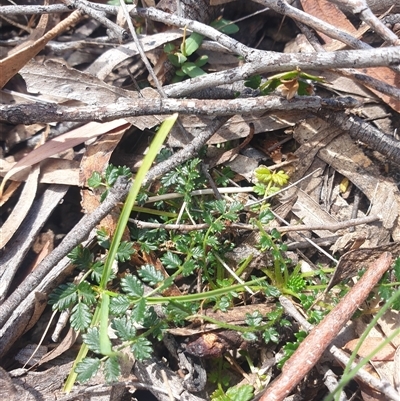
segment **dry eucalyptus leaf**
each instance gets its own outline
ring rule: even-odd
[[[4,223],[1,228],[0,245],[1,250],[8,242],[22,223],[28,213],[35,198],[37,189],[39,173],[40,173],[40,165],[36,164],[32,169],[22,191],[20,198],[5,222]]]
[[[81,12],[76,10],[52,29],[42,36],[32,44],[30,44],[11,55],[0,61],[0,69],[2,73],[0,77],[0,89],[25,65],[25,64],[39,53],[45,46],[48,42],[66,30],[66,29],[80,20],[82,16]],[[45,15],[40,18],[47,17]]]
[[[333,275],[325,291],[328,291],[343,280],[356,276],[358,271],[365,268],[379,258],[380,255],[384,252],[390,252],[397,257],[400,253],[400,242],[396,242],[385,245],[369,248],[362,248],[353,250],[346,253],[341,257]]]
[[[350,34],[356,37],[358,33],[355,28],[347,18],[345,14],[334,4],[327,0],[300,0],[304,11],[333,25],[337,28]],[[319,32],[318,33],[325,42],[327,46],[338,45],[343,46],[343,43],[331,38],[323,33]]]
[[[82,143],[89,139],[93,138],[108,132],[116,128],[123,127],[127,128],[130,124],[125,119],[120,119],[105,123],[100,123],[92,122],[50,140],[41,146],[35,149],[22,159],[15,164],[12,169],[7,172],[0,186],[0,196],[1,198],[6,181],[18,174],[22,174],[33,165],[47,158],[65,150],[69,149]]]
[[[369,355],[373,349],[377,348],[385,339],[381,337],[372,337],[368,336],[363,342],[357,353],[361,357],[365,357]],[[371,360],[378,361],[391,361],[394,359],[395,349],[391,344],[386,344],[383,349],[377,352]],[[355,348],[359,341],[358,337],[357,339],[352,340],[345,345],[345,349],[351,352],[353,352]]]
[[[104,80],[119,63],[129,58],[139,54],[135,42],[131,42],[106,51],[91,64],[85,71],[87,73],[98,77],[99,79]],[[141,44],[145,52],[156,48],[181,37],[184,34],[180,31],[171,31],[140,37]]]
[[[117,102],[119,98],[139,98],[138,93],[126,90],[106,84],[101,80],[91,75],[69,67],[66,65],[53,60],[49,60],[44,63],[40,63],[32,60],[21,69],[20,73],[26,82],[28,91],[32,93],[38,93],[52,96],[56,93],[57,95],[66,99],[77,100],[89,105],[103,105]]]
[[[87,182],[94,172],[103,172],[108,165],[111,155],[129,126],[124,125],[120,128],[117,128],[101,136],[98,140],[87,147],[84,157],[82,159],[80,167],[80,186],[84,188],[81,190],[82,198],[81,204],[86,214],[90,213],[100,205],[100,195],[96,196],[92,190],[87,189]],[[99,227],[106,227],[109,233],[113,233],[118,220],[118,213],[110,213],[99,223]]]
[[[53,360],[67,351],[73,346],[78,336],[78,334],[74,329],[70,328],[65,336],[61,342],[57,346],[57,347],[48,352],[41,357],[40,361],[38,361],[39,365],[41,365],[52,360]]]

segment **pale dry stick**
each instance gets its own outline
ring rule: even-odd
[[[373,13],[365,0],[333,0],[331,1],[339,6],[351,11],[353,15],[356,15],[363,21],[368,25],[379,35],[387,42],[392,45],[400,45],[400,39],[389,28],[384,25],[380,19],[376,17],[374,13]]]
[[[54,13],[62,13],[71,12],[71,10],[67,5],[61,4],[55,4],[51,5],[45,5],[41,6],[35,5],[9,5],[0,7],[0,15],[38,15]]]
[[[110,385],[106,384],[101,384],[97,385],[90,386],[63,396],[56,401],[78,401],[82,400],[102,398],[106,396],[105,398],[110,399]],[[123,381],[119,380],[115,385],[127,388],[132,387],[135,389],[140,389],[152,391],[168,395],[168,390],[164,387],[155,386],[150,384],[144,383],[138,380],[134,381]],[[179,397],[175,399],[179,401]]]
[[[384,252],[375,262],[371,264],[366,272],[349,292],[339,303],[310,333],[291,357],[285,364],[282,370],[282,374],[268,387],[260,399],[260,401],[283,401],[319,360],[325,350],[352,316],[357,309],[365,300],[383,275],[390,267],[392,260],[392,255],[388,252]]]
[[[265,7],[269,7],[280,14],[284,15],[311,27],[317,31],[325,34],[330,37],[348,45],[349,46],[356,49],[369,49],[372,47],[364,42],[343,31],[341,31],[334,26],[303,11],[290,5],[284,0],[279,1],[273,0],[253,0],[253,1],[262,5]]]
[[[221,194],[226,194],[247,193],[254,192],[254,187],[219,187],[218,190]],[[167,194],[157,195],[149,197],[145,202],[145,204],[150,203],[172,199],[182,198],[184,195],[177,193],[169,193]],[[214,194],[214,190],[209,188],[201,189],[190,192],[190,197],[201,195],[210,195]]]
[[[400,62],[397,58],[399,50],[395,48],[386,48],[384,54],[380,54],[377,49],[371,49],[372,53],[361,52],[357,54],[346,51],[333,52],[329,55],[301,54],[284,54],[273,52],[255,50],[236,41],[206,25],[197,22],[191,25],[192,30],[211,38],[230,49],[236,54],[242,55],[248,63],[236,68],[195,78],[181,83],[163,87],[168,97],[183,96],[208,88],[240,81],[253,75],[257,74],[291,70],[296,66],[302,69],[312,68],[317,69],[354,67],[360,67],[388,66]],[[164,21],[168,24],[172,24],[176,19],[178,26],[185,25],[187,21],[192,22],[154,9],[137,9],[137,12],[146,13],[147,17],[157,20]],[[119,9],[115,7],[85,2],[94,8],[116,14]],[[0,7],[0,13],[9,6]],[[51,8],[41,8],[45,11]]]
[[[0,15],[0,18],[7,22],[9,24],[29,33],[30,34],[32,33],[34,29],[29,27],[30,26],[25,26],[3,15]]]
[[[123,11],[124,16],[128,24],[129,29],[135,43],[140,56],[146,68],[154,82],[159,93],[161,97],[166,98],[167,96],[164,91],[152,67],[151,66],[149,61],[145,53],[142,45],[137,35],[124,0],[120,0],[120,4]]]
[[[332,236],[321,238],[314,238],[313,241],[316,244],[321,247],[324,246],[324,247],[329,246],[335,243],[341,236],[337,235],[336,236]],[[290,243],[286,243],[287,249],[287,250],[291,251],[295,250],[306,249],[311,247],[314,246],[307,241],[295,241]]]
[[[364,50],[344,50],[335,52],[315,53],[286,53],[264,52],[257,60],[246,63],[238,67],[205,75],[188,80],[183,83],[169,85],[163,88],[170,97],[176,97],[187,96],[198,91],[211,87],[228,84],[243,80],[257,74],[263,74],[275,72],[280,72],[293,70],[293,68],[298,67],[303,70],[311,69],[318,70],[324,70],[334,68],[356,68],[389,66],[399,64],[400,46],[396,47]]]
[[[371,46],[361,41],[329,24],[290,5],[286,1],[282,0],[278,1],[274,0],[253,0],[256,2],[268,7],[283,15],[288,16],[309,26],[316,30],[324,33],[329,36],[342,42],[353,48],[360,49],[371,49]],[[400,68],[398,64],[389,66],[396,72],[400,72]]]
[[[214,256],[229,273],[238,283],[243,284],[245,289],[249,294],[254,295],[256,294],[249,288],[249,287],[245,285],[245,281],[243,280],[239,277],[237,275],[223,259],[216,253],[215,252]]]
[[[317,368],[318,372],[323,376],[323,381],[328,390],[332,393],[336,388],[338,385],[337,376],[331,369],[324,365],[318,365]],[[339,395],[339,400],[337,401],[348,401],[348,399],[343,391],[341,391]]]
[[[365,217],[359,218],[349,220],[335,224],[329,225],[330,224],[324,225],[293,225],[273,228],[282,233],[297,231],[309,231],[322,230],[337,231],[341,229],[350,228],[358,225],[370,223],[381,219],[377,216],[369,216]],[[188,231],[186,232],[192,231],[208,229],[210,225],[205,223],[197,224],[166,224],[141,221],[136,219],[129,219],[129,221],[135,224],[140,228],[161,229],[169,230]],[[236,229],[257,231],[259,228],[251,224],[231,223],[228,228]],[[270,230],[268,226],[263,227],[266,231]],[[211,190],[206,191],[210,194],[212,194]]]
[[[307,231],[324,230],[328,230],[334,232],[346,228],[350,228],[356,225],[366,224],[377,221],[383,219],[379,216],[368,216],[360,218],[352,219],[334,224],[330,224],[312,225],[309,226],[305,225],[296,225],[280,227],[276,228],[283,233],[297,231]]]
[[[249,56],[250,58],[253,53],[263,53],[263,51],[251,48],[234,39],[210,26],[207,25],[200,22],[170,14],[154,8],[137,8],[131,12],[131,16],[139,15],[140,17],[147,18],[153,21],[161,22],[166,24],[171,25],[201,34],[213,40],[225,48],[230,50],[234,54],[241,56],[247,61]]]
[[[306,237],[301,233],[299,233],[299,235],[312,245],[315,248],[320,252],[330,259],[333,263],[334,262],[337,266],[338,262],[335,258],[322,248],[318,245],[312,240]],[[289,226],[289,223],[272,210],[271,211],[271,212],[275,217],[278,220],[283,223],[287,226]]]
[[[88,15],[99,22],[111,31],[114,35],[120,42],[127,37],[127,32],[122,28],[111,21],[104,15],[104,12],[95,10],[91,7],[86,4],[81,0],[62,0],[62,2],[66,4],[70,11],[72,8],[81,10],[84,13]]]

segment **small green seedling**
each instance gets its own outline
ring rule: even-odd
[[[303,72],[298,68],[295,70],[274,75],[268,78],[266,82],[262,84],[261,76],[257,75],[250,78],[245,82],[245,85],[253,89],[259,89],[262,95],[268,95],[276,89],[280,89],[283,95],[289,100],[293,98],[297,94],[301,96],[309,96],[314,94],[313,82],[326,83],[325,77],[311,75]]]
[[[194,32],[188,37],[186,39],[186,28],[185,28],[182,42],[179,47],[170,42],[164,46],[164,52],[166,53],[171,64],[177,68],[176,75],[173,80],[173,82],[178,82],[188,78],[193,78],[207,74],[202,68],[208,61],[208,55],[202,55],[193,60],[188,59],[199,49],[204,39],[204,36],[198,33]],[[239,28],[235,25],[224,19],[219,19],[210,24],[212,27],[226,34],[232,34],[237,32]]]
[[[262,196],[266,197],[272,195],[280,190],[283,186],[287,184],[289,177],[284,171],[271,171],[267,166],[261,165],[254,170],[254,175],[257,181],[257,183],[254,188],[254,192]]]

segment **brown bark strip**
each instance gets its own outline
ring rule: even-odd
[[[318,361],[324,351],[350,318],[359,306],[367,297],[373,288],[378,282],[382,275],[387,271],[391,264],[392,260],[392,255],[388,252],[384,252],[377,261],[370,265],[366,272],[352,289],[341,301],[324,319],[319,325],[315,327],[284,366],[281,376],[276,379],[261,397],[259,401],[280,401],[287,397],[293,389],[305,376]]]

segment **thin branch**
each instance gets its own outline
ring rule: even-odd
[[[199,77],[177,84],[164,87],[165,92],[169,97],[186,96],[191,93],[208,88],[240,81],[253,75],[258,74],[292,70],[296,66],[303,69],[350,68],[356,68],[386,66],[392,66],[400,63],[400,47],[373,49],[361,41],[355,39],[354,48],[370,49],[362,51],[349,51],[327,52],[323,54],[308,53],[294,54],[285,54],[267,51],[262,51],[250,48],[214,29],[204,24],[168,14],[152,8],[138,9],[131,11],[131,15],[140,15],[172,25],[183,27],[189,24],[191,30],[205,35],[236,54],[243,56],[248,63],[236,68]],[[284,6],[280,11],[287,11],[287,7],[294,12],[294,16],[305,16],[310,18],[300,18],[299,20],[305,23],[312,21],[309,25],[321,31],[326,23],[290,6],[283,2],[278,3]],[[115,7],[81,1],[93,8],[115,14],[119,9]],[[12,6],[0,7],[0,14],[7,11],[7,7],[16,7]],[[332,37],[337,37],[337,28],[330,26],[333,30]],[[277,8],[276,2],[272,2],[271,8]],[[260,0],[261,3],[269,3]],[[353,39],[350,35],[344,34]]]
[[[68,121],[97,121],[102,122],[136,116],[171,114],[175,112],[185,114],[222,116],[251,113],[259,111],[296,110],[304,110],[317,112],[321,108],[327,107],[335,109],[343,109],[357,106],[358,102],[349,97],[333,99],[324,99],[317,96],[299,97],[290,101],[278,96],[239,99],[219,100],[184,99],[180,100],[174,99],[141,99],[133,100],[124,98],[121,102],[98,106],[72,107],[65,107],[54,104],[23,104],[0,106],[0,120],[15,124],[32,124],[37,122],[44,123]]]
[[[282,227],[275,228],[282,233],[297,231],[307,231],[324,230],[328,230],[332,232],[335,232],[339,230],[351,227],[358,225],[371,223],[382,219],[378,216],[369,216],[365,217],[352,219],[335,224],[331,224],[311,225],[310,226],[304,225],[294,225]]]
[[[130,12],[132,16],[137,15],[151,20],[186,29],[203,35],[215,41],[233,53],[244,57],[246,61],[254,52],[258,53],[259,50],[252,49],[223,33],[207,25],[200,22],[170,14],[153,8],[138,8]]]
[[[353,48],[360,49],[371,49],[372,47],[366,43],[360,40],[355,38],[346,32],[340,31],[334,26],[329,24],[290,5],[284,0],[279,1],[273,0],[253,0],[256,2],[270,8],[283,15],[290,17],[311,27],[317,31],[325,33],[328,36],[344,43]],[[400,68],[398,65],[391,65],[391,67],[394,71],[399,72]]]
[[[400,40],[389,28],[384,25],[380,19],[376,17],[374,13],[373,13],[365,0],[333,0],[331,1],[339,6],[351,11],[352,14],[357,16],[368,25],[379,35],[387,42],[392,45],[400,45]]]
[[[254,0],[255,2],[272,9],[280,14],[284,15],[311,27],[317,31],[321,32],[334,39],[346,44],[352,48],[359,49],[370,49],[371,46],[347,33],[328,23],[290,5],[286,1],[266,0]]]
[[[50,5],[45,6],[39,5],[16,5],[8,6],[10,5],[0,7],[0,15],[38,15],[54,13],[62,13],[71,12],[71,10],[67,5],[61,4],[56,4]]]
[[[129,29],[135,43],[140,56],[146,68],[154,82],[161,97],[166,98],[167,96],[164,91],[152,67],[151,66],[146,54],[145,53],[142,45],[137,35],[124,0],[120,0],[120,4],[128,24]]]
[[[400,100],[400,89],[377,79],[371,76],[362,73],[361,71],[353,69],[345,69],[332,69],[333,72],[351,79],[359,84],[369,87],[394,98],[395,99]],[[308,26],[298,21],[295,22],[301,31],[305,36],[316,52],[326,52],[325,48],[320,44],[315,35]]]
[[[238,67],[223,71],[213,73],[190,79],[183,83],[175,84],[164,87],[167,94],[171,97],[180,97],[185,96],[203,89],[231,83],[245,79],[257,74],[262,74],[280,71],[289,71],[296,67],[305,70],[309,69],[320,70],[335,68],[362,68],[386,66],[392,66],[400,63],[400,46],[395,47],[363,50],[346,50],[334,52],[316,53],[295,53],[255,52],[250,62]]]
[[[103,11],[98,11],[86,4],[81,0],[62,0],[67,6],[71,10],[72,8],[80,10],[94,19],[98,21],[109,29],[120,42],[127,37],[127,32],[122,28],[108,19]]]
[[[363,224],[367,224],[381,219],[377,216],[370,216],[361,218],[349,220],[335,224],[317,225],[293,225],[273,228],[282,233],[298,231],[304,231],[327,230],[334,232],[343,229]],[[135,219],[129,219],[129,221],[135,224],[140,228],[159,229],[185,231],[187,232],[192,231],[208,229],[210,225],[205,223],[201,224],[170,224],[147,222]],[[228,228],[230,229],[251,230],[258,230],[258,227],[251,224],[231,223]],[[267,231],[271,230],[268,226],[262,227]]]

